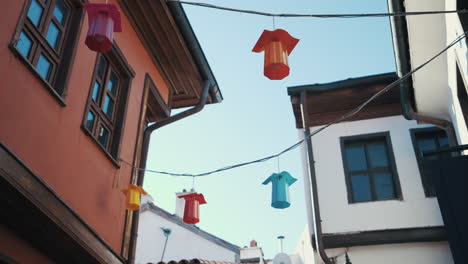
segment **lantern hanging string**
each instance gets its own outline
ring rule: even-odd
[[[401,12],[385,13],[373,13],[351,14],[305,14],[283,13],[270,13],[266,12],[234,8],[219,6],[211,4],[199,2],[193,2],[177,0],[165,0],[168,2],[177,2],[183,4],[196,6],[227,11],[250,14],[255,15],[277,17],[317,18],[351,18],[374,17],[397,17],[417,15],[449,14],[454,13],[468,13],[468,9],[456,10],[450,10],[428,11]]]
[[[280,156],[278,156],[277,159],[277,172],[280,173]]]
[[[138,170],[159,174],[172,176],[193,177],[193,178],[197,177],[206,176],[217,173],[241,167],[257,163],[265,162],[269,160],[280,156],[298,147],[305,141],[323,131],[333,125],[341,122],[357,114],[372,101],[381,95],[400,84],[419,70],[424,67],[460,41],[465,38],[468,31],[467,31],[460,35],[446,47],[435,55],[429,59],[384,88],[377,92],[361,104],[337,119],[311,132],[309,136],[294,144],[280,152],[272,155],[255,160],[237,164],[223,167],[215,170],[196,174],[182,173],[175,173],[134,167],[131,163],[121,159],[121,161]]]

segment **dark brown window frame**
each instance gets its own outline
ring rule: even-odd
[[[119,158],[122,139],[125,125],[128,102],[131,90],[131,85],[132,81],[135,76],[135,72],[128,63],[118,46],[114,43],[111,51],[104,53],[97,53],[93,73],[91,80],[87,101],[84,111],[81,127],[85,133],[117,168],[119,168]],[[107,92],[107,83],[111,71],[115,73],[119,79],[120,90],[117,96],[117,100],[115,103],[112,119],[111,121],[101,109],[102,100]],[[101,99],[97,104],[93,102],[92,96],[94,89],[94,84],[98,75],[99,64],[101,57],[105,58],[108,63],[105,73],[106,76],[102,82],[102,86],[97,97]],[[109,137],[107,146],[103,146],[98,140],[98,128],[101,123],[109,130]],[[90,109],[95,115],[93,130],[90,132],[86,126],[87,116]],[[112,64],[112,70],[108,69]]]
[[[52,15],[56,0],[53,1],[49,10],[44,9],[39,27],[37,29],[28,18],[27,15],[32,0],[25,0],[17,26],[11,41],[8,46],[12,52],[33,74],[48,91],[58,102],[62,106],[66,106],[65,98],[67,94],[68,83],[84,18],[84,9],[81,7],[84,0],[62,0],[67,4],[70,13],[68,15],[64,27],[66,30],[61,38],[58,50],[55,50],[47,41],[45,35],[42,35],[41,31],[47,32],[46,30],[50,24],[51,20],[55,19]],[[39,74],[34,65],[37,61],[41,53],[45,53],[52,65],[50,82],[46,80]],[[30,52],[35,55],[29,55],[30,59],[24,57],[16,46],[22,31],[26,32],[33,42]],[[50,58],[55,56],[55,60]]]
[[[448,135],[445,132],[445,131],[437,127],[427,127],[425,128],[418,128],[410,129],[410,133],[414,151],[417,161],[421,180],[424,191],[426,197],[431,198],[435,198],[436,196],[435,192],[430,190],[429,183],[427,176],[424,172],[423,161],[423,160],[422,156],[417,153],[420,153],[419,146],[417,141],[416,134],[421,133],[434,134],[439,135],[444,134],[448,139]]]
[[[340,137],[340,145],[342,156],[342,162],[344,170],[345,181],[347,190],[348,204],[353,204],[373,202],[377,202],[395,200],[403,200],[403,197],[400,183],[396,164],[390,134],[388,131],[384,132],[365,134],[350,136]],[[374,199],[375,187],[374,185],[371,185],[372,200],[366,201],[353,201],[353,193],[350,175],[348,171],[346,159],[345,146],[345,142],[351,142],[370,141],[377,138],[384,138],[386,143],[387,150],[387,154],[389,165],[389,169],[391,173],[393,181],[394,186],[395,198],[383,199],[378,200]]]

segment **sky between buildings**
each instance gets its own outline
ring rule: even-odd
[[[272,30],[273,22],[271,18],[184,5],[189,19],[215,75],[224,98],[221,104],[207,105],[202,112],[158,130],[153,134],[147,168],[182,173],[199,173],[242,162],[253,160],[276,153],[298,141],[298,135],[287,90],[288,86],[328,82],[349,78],[395,71],[389,18],[320,19],[314,18],[275,18],[276,28],[283,28],[300,41],[290,56],[291,75],[280,81],[272,81],[263,76],[263,53],[252,53],[252,49],[264,29]],[[297,149],[280,157],[280,170],[286,170],[299,180],[290,187],[291,208],[280,210],[271,208],[271,186],[260,185],[264,180],[277,170],[277,159],[195,179],[195,189],[204,194],[208,203],[201,206],[201,221],[197,226],[241,247],[248,245],[250,240],[255,239],[263,249],[266,258],[273,258],[278,251],[276,236],[285,235],[285,252],[292,253],[307,222],[300,151]],[[329,0],[323,1],[287,0],[203,0],[203,2],[230,7],[280,13],[360,13],[387,12],[386,0]],[[147,173],[145,179],[145,189],[155,198],[155,204],[170,212],[175,211],[175,192],[192,188],[192,179]]]

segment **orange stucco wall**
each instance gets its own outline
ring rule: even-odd
[[[88,25],[86,16],[81,29],[79,42],[68,85],[68,93],[65,99],[67,106],[63,108],[42,85],[36,77],[16,58],[8,47],[15,30],[25,0],[14,0],[12,1],[2,1],[2,14],[0,18],[0,140],[31,168],[39,176],[108,243],[116,252],[120,253],[125,219],[124,197],[118,188],[112,188],[114,179],[117,175],[117,169],[98,147],[80,128],[90,86],[91,78],[96,59],[96,53],[89,50],[84,43]],[[168,89],[127,19],[122,13],[123,32],[115,34],[115,41],[136,73],[130,92],[121,149],[120,158],[130,162],[133,158],[145,73],[149,73],[163,96],[167,99]],[[122,186],[129,183],[131,167],[122,163],[120,174]]]

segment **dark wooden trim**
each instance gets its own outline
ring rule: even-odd
[[[372,202],[394,200],[403,200],[403,196],[400,183],[396,164],[391,140],[390,132],[382,132],[350,136],[340,137],[340,144],[342,159],[347,190],[348,203],[351,204],[355,203]],[[368,201],[357,202],[353,201],[353,195],[352,186],[346,160],[345,147],[346,142],[352,141],[353,142],[358,142],[360,141],[367,142],[378,138],[384,138],[387,148],[387,154],[389,165],[390,173],[391,173],[394,185],[395,198],[378,200],[374,199],[375,195],[375,186],[373,182],[373,177],[369,173],[369,177],[371,188],[372,196],[372,200]]]
[[[427,177],[429,177],[424,171],[423,160],[424,160],[417,141],[416,134],[424,133],[428,134],[439,135],[444,135],[448,138],[447,134],[444,130],[437,127],[428,127],[424,128],[414,128],[409,130],[413,146],[413,148],[417,162],[421,180],[424,191],[426,197],[434,198],[436,197],[435,190],[431,193]],[[437,145],[438,149],[440,150],[440,145]]]
[[[2,254],[2,252],[0,252],[0,264],[22,264],[13,259],[7,256]]]
[[[123,259],[75,212],[44,182],[29,169],[26,164],[17,157],[4,145],[0,141],[0,201],[2,207],[0,211],[0,223],[5,224],[8,228],[27,241],[47,256],[59,263],[124,263]]]
[[[302,120],[303,116],[300,108],[299,95],[301,91],[305,91],[309,104],[308,110],[304,115],[309,125],[314,126],[324,125],[341,117],[349,112],[370,97],[397,79],[396,73],[390,73],[343,80],[335,82],[321,84],[297,86],[288,88],[288,93],[291,97],[291,102],[296,122],[296,128],[303,128],[303,124]],[[401,115],[402,114],[399,89],[395,88],[390,90],[373,100],[370,104],[355,115],[346,119],[345,121],[352,121],[363,120]]]
[[[434,242],[447,241],[448,237],[444,226],[435,226],[433,227],[407,228],[399,229],[391,229],[383,230],[367,231],[344,233],[340,233],[324,234],[323,238],[325,249],[337,248],[343,248],[359,246],[365,246],[389,244],[409,243],[428,242]]]
[[[74,60],[78,43],[80,32],[84,19],[84,11],[81,7],[83,0],[63,0],[69,9],[69,13],[61,35],[60,45],[58,50],[50,46],[45,37],[46,31],[49,25],[47,24],[53,19],[53,8],[44,9],[38,29],[31,23],[27,17],[27,13],[32,0],[25,0],[16,28],[11,41],[8,46],[14,55],[23,63],[58,102],[62,106],[66,106],[64,99],[67,93],[68,83]],[[22,30],[27,31],[33,43],[30,53],[29,58],[23,57],[21,53],[17,50],[16,45]],[[49,81],[46,80],[39,75],[34,66],[41,52],[49,59],[51,64],[50,76]],[[52,1],[42,6],[55,6],[56,1]]]
[[[186,41],[182,35],[165,0],[144,1],[124,0],[118,0],[124,14],[128,17],[131,24],[143,45],[148,52],[157,70],[160,72],[172,95],[172,103],[171,107],[176,108],[191,106],[197,103],[204,83],[201,73],[190,52]]]
[[[167,105],[160,93],[149,74],[147,72],[145,75],[144,89],[148,89],[149,91],[148,97],[145,103],[147,106],[145,115],[148,123],[156,122],[162,119],[169,117],[171,112],[170,105],[172,95],[169,96],[169,99]],[[151,104],[153,97],[155,102]],[[148,116],[150,114],[153,116]],[[149,109],[150,113],[148,113]]]
[[[119,159],[127,112],[132,80],[135,76],[135,72],[129,64],[115,42],[114,41],[112,50],[106,53],[98,53],[96,57],[95,64],[88,94],[87,102],[84,111],[81,127],[85,134],[90,137],[112,162],[119,169]],[[106,114],[102,112],[102,106],[104,102],[104,98],[107,92],[107,85],[112,72],[118,77],[118,90],[115,98],[112,118],[110,120]],[[100,125],[104,126],[108,130],[109,136],[108,141],[105,147],[97,140],[99,132],[98,129]],[[87,114],[91,109],[95,116],[94,126],[91,132],[86,128]],[[92,96],[94,89],[94,82],[100,79],[100,89],[98,97],[98,102],[93,101]],[[98,70],[101,60],[106,61],[106,66],[104,72],[105,77],[98,78]]]

